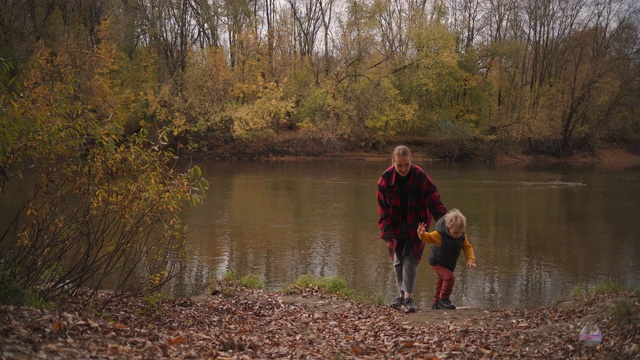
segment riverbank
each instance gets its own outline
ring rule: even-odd
[[[0,305],[0,359],[149,359],[153,358],[180,359],[246,359],[269,358],[340,359],[485,359],[494,358],[595,359],[631,359],[640,357],[640,293],[625,291],[610,291],[577,295],[550,306],[532,309],[461,309],[453,311],[422,309],[413,314],[404,314],[383,305],[366,304],[338,296],[325,294],[311,288],[294,293],[268,292],[237,287],[230,290],[194,298],[161,299],[157,297],[124,299],[117,300],[99,311],[86,311],[68,304],[55,310],[46,310]],[[602,342],[595,346],[587,346],[579,341],[580,330],[586,323],[597,324],[604,336]]]
[[[388,140],[387,145],[370,148],[361,148],[339,147],[327,148],[306,146],[299,140],[291,139],[291,135],[284,134],[272,143],[234,143],[224,144],[196,157],[208,160],[246,160],[269,161],[328,161],[333,160],[378,161],[389,160],[394,147],[401,144],[409,146],[415,159],[419,161],[480,162],[514,165],[525,165],[539,163],[560,163],[604,166],[619,169],[640,166],[640,144],[633,145],[623,144],[603,144],[596,149],[588,151],[574,151],[570,156],[557,156],[541,153],[535,154],[520,146],[503,146],[483,144],[475,146],[468,144],[433,143],[414,137],[399,137]]]

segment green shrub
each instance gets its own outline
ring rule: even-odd
[[[320,283],[319,288],[324,291],[331,294],[339,294],[343,295],[348,296],[352,294],[352,290],[348,286],[345,280],[341,277],[324,277],[320,279]]]
[[[2,271],[4,272],[0,272],[0,303],[8,305],[21,305],[21,300],[20,300],[23,295],[22,289],[18,283],[14,281],[10,273],[6,271]]]
[[[312,287],[317,286],[317,278],[313,275],[309,274],[300,275],[296,282],[297,286],[303,289],[306,289]]]
[[[358,294],[355,293],[353,289],[349,288],[344,278],[338,276],[326,277],[318,277],[308,274],[306,274],[299,277],[294,286],[290,286],[285,287],[284,292],[292,291],[291,287],[296,287],[303,290],[310,288],[315,288],[325,293],[341,295],[356,301],[363,302],[372,302],[377,303],[378,301],[383,302],[382,300],[377,299]]]
[[[234,282],[238,281],[238,275],[235,271],[231,270],[226,272],[222,275],[222,279],[228,281]]]
[[[297,286],[303,289],[311,288],[313,287],[330,294],[341,294],[346,295],[346,293],[351,293],[351,291],[348,287],[345,280],[341,277],[318,277],[309,274],[305,274],[300,276],[296,282]]]
[[[250,274],[243,276],[240,282],[243,287],[250,289],[264,289],[266,286],[266,282],[263,276],[258,274]]]
[[[0,304],[32,307],[40,309],[49,307],[50,305],[41,295],[36,289],[23,289],[18,282],[14,280],[14,279],[8,271],[0,272]]]

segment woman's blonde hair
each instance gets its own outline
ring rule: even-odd
[[[395,161],[396,157],[403,156],[407,156],[411,157],[411,153],[410,149],[407,146],[401,145],[395,148],[392,153],[392,161]]]
[[[445,217],[445,223],[448,228],[450,228],[454,226],[458,226],[462,225],[463,229],[467,228],[466,227],[466,217],[462,214],[460,210],[454,208],[444,215]]]

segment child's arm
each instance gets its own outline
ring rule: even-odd
[[[470,267],[476,267],[475,258],[473,247],[470,243],[467,236],[465,234],[465,238],[462,245],[463,251],[467,259],[467,261],[466,265]]]
[[[442,244],[442,242],[440,234],[436,231],[428,232],[426,232],[426,224],[424,223],[420,223],[417,230],[418,237],[424,242],[436,244],[439,248]]]

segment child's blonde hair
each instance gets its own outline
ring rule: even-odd
[[[466,227],[466,218],[460,211],[460,210],[454,208],[444,215],[445,217],[445,225],[449,228],[462,225],[463,229],[467,228]]]

